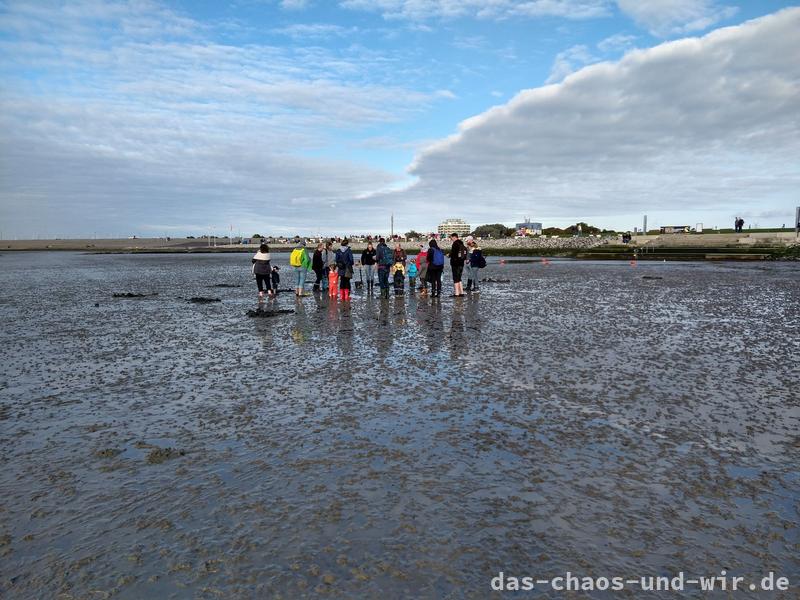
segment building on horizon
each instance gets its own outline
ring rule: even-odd
[[[456,218],[450,218],[452,219],[447,219],[439,224],[438,229],[439,235],[445,237],[453,233],[455,233],[461,236],[465,236],[469,234],[471,230],[470,226],[464,220]]]
[[[527,235],[541,235],[543,227],[541,223],[536,222],[532,222],[527,218],[526,221],[521,223],[517,223],[515,227],[518,235],[526,236]]]

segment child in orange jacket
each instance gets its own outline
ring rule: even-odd
[[[338,271],[335,267],[331,267],[328,274],[328,287],[329,297],[336,298],[338,295],[339,278]]]

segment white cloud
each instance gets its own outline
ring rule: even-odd
[[[292,11],[297,11],[306,9],[310,4],[310,0],[281,0],[280,5],[282,9]]]
[[[620,10],[630,16],[639,25],[647,29],[654,35],[664,37],[705,30],[719,22],[732,16],[738,11],[736,7],[718,5],[714,0],[616,0]]]
[[[800,50],[800,9],[790,9],[738,26],[717,30],[703,37],[666,43],[651,49],[630,51],[620,62],[592,65],[568,76],[562,83],[524,91],[509,102],[461,123],[457,133],[432,145],[418,155],[408,171],[419,180],[403,197],[406,202],[418,202],[436,217],[446,216],[458,205],[459,213],[477,221],[499,214],[516,214],[527,209],[543,217],[571,215],[610,215],[636,211],[698,211],[734,206],[742,210],[767,204],[792,206],[800,183],[800,121],[796,118],[800,107]]]
[[[504,19],[512,17],[526,17],[530,18],[552,16],[574,19],[583,19],[609,15],[608,0],[426,0],[340,0],[340,5],[345,8],[355,10],[363,10],[381,13],[386,19],[402,19],[417,20],[458,18],[467,17],[483,19]]]
[[[288,203],[293,198],[317,198],[321,206],[314,218],[335,220],[335,214],[326,208],[332,203],[346,203],[392,184],[399,178],[383,170],[328,157],[342,155],[334,139],[341,130],[353,135],[377,124],[400,122],[453,95],[448,90],[416,90],[416,77],[390,67],[403,56],[387,56],[353,45],[339,51],[315,47],[286,48],[263,45],[232,46],[221,43],[202,25],[169,11],[158,12],[149,2],[107,4],[90,1],[67,4],[38,2],[10,4],[0,20],[0,70],[3,74],[0,99],[0,216],[6,230],[16,227],[31,231],[52,222],[84,233],[91,222],[162,223],[196,220],[246,219],[276,226],[298,222],[297,212]],[[379,80],[388,68],[395,75],[389,82]],[[40,75],[34,80],[27,76],[32,70]]]
[[[294,39],[321,39],[333,37],[345,37],[358,32],[358,29],[354,27],[345,27],[333,24],[320,23],[314,24],[294,24],[279,28],[272,29],[271,32],[275,34],[288,36]]]
[[[613,34],[597,43],[597,49],[604,53],[617,52],[627,50],[632,47],[633,44],[637,38],[637,36],[624,34]]]
[[[584,45],[575,45],[568,49],[557,54],[549,76],[546,83],[554,83],[562,80],[568,75],[580,68],[586,65],[597,61],[598,59],[590,53],[588,47]]]

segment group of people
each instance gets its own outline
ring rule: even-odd
[[[743,227],[745,223],[744,219],[736,216],[734,226],[735,232],[740,233],[743,231]]]
[[[405,278],[409,278],[409,292],[438,297],[442,294],[442,279],[445,263],[445,253],[434,238],[428,241],[427,247],[422,243],[416,256],[410,259],[400,243],[396,243],[394,249],[389,249],[385,239],[380,237],[376,246],[370,241],[356,264],[348,239],[343,239],[338,249],[333,249],[333,240],[318,244],[312,255],[308,254],[305,241],[299,239],[290,256],[290,265],[294,272],[295,296],[300,297],[309,295],[305,290],[306,278],[309,270],[317,276],[312,288],[315,293],[326,292],[333,298],[349,302],[355,266],[362,269],[359,284],[366,285],[366,294],[373,294],[376,273],[381,297],[388,298],[392,286],[396,295],[403,295],[405,288]],[[451,244],[449,259],[454,287],[453,297],[465,296],[465,292],[479,292],[479,271],[487,265],[482,251],[473,236],[467,236],[465,244],[454,232],[450,236]],[[260,301],[267,295],[273,298],[277,292],[278,266],[271,266],[269,247],[262,243],[259,250],[252,259],[254,276],[257,283]],[[467,281],[466,291],[462,282],[465,273]]]

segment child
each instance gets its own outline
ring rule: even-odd
[[[393,275],[394,289],[395,295],[402,295],[404,291],[405,268],[402,262],[398,260],[394,265],[391,270]]]
[[[408,266],[409,288],[410,292],[413,293],[415,289],[415,283],[418,272],[416,263],[415,261],[411,261]]]
[[[334,299],[338,296],[339,278],[338,270],[334,267],[330,267],[328,274],[328,291],[329,297]]]
[[[271,274],[271,279],[272,287],[271,285],[270,295],[274,298],[277,294],[280,281],[279,266],[273,266]]]

